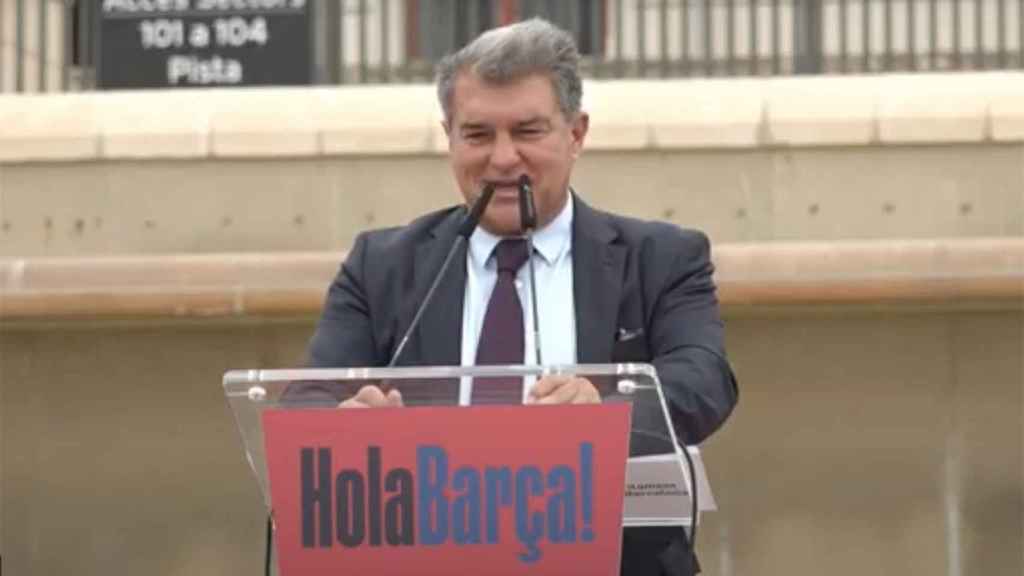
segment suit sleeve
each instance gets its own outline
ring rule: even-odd
[[[688,232],[674,243],[675,256],[664,277],[664,281],[656,299],[650,323],[653,363],[659,375],[679,440],[688,444],[698,444],[720,427],[730,414],[738,399],[736,381],[725,354],[723,324],[719,312],[708,238],[702,233]]]
[[[357,237],[354,245],[328,290],[322,314],[309,346],[307,365],[314,367],[323,368],[369,366],[378,365],[369,298],[366,289],[367,282],[366,273],[368,242],[365,233]]]
[[[360,235],[329,288],[320,320],[308,348],[307,366],[317,368],[338,368],[376,365],[375,350],[369,300],[365,291],[366,282],[364,265],[367,260],[368,242],[365,235]],[[296,406],[334,406],[352,396],[359,387],[359,383],[326,381],[293,382],[284,392],[280,400],[285,404]]]

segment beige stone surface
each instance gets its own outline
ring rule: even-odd
[[[0,246],[5,254],[18,256],[155,253],[274,250],[274,245],[290,251],[330,246],[341,208],[336,208],[322,170],[314,163],[298,163],[285,170],[276,162],[224,160],[194,164],[137,162],[117,164],[114,170],[109,163],[65,164],[54,166],[5,166],[1,175],[5,192],[0,202],[9,226],[0,231]]]
[[[574,174],[574,185],[585,200],[595,206],[639,218],[665,220],[682,226],[701,229],[717,241],[750,241],[774,237],[774,212],[772,192],[772,153],[760,150],[739,149],[735,150],[652,150],[645,153],[630,152],[585,152]]]
[[[432,154],[307,157],[33,163],[5,164],[0,172],[1,206],[10,228],[0,231],[0,257],[102,254],[298,250],[345,250],[361,230],[406,223],[427,211],[454,204],[460,200],[445,156]],[[573,176],[573,186],[591,205],[641,218],[663,220],[706,231],[715,242],[1003,236],[1024,236],[1024,145],[987,143],[940,146],[817,147],[701,150],[584,151]]]
[[[948,75],[895,75],[888,77],[880,87],[878,111],[879,135],[881,142],[888,144],[921,143],[926,142],[938,144],[942,143],[979,141],[987,137],[988,91],[996,89],[1006,74],[991,75],[977,74],[958,78]]]
[[[99,152],[99,130],[95,113],[95,96],[90,94],[63,93],[46,95],[0,94],[0,126],[5,127],[0,133],[0,162],[17,162],[46,160],[59,161],[95,159]]]
[[[651,83],[642,81],[637,85],[619,82],[594,80],[585,83],[582,107],[590,115],[590,128],[585,145],[588,150],[640,149],[653,146],[652,124],[655,114],[659,112],[650,100]]]
[[[990,102],[990,119],[993,139],[997,141],[1016,142],[1024,142],[1024,78],[1020,81],[1004,87],[1006,88],[993,95]]]
[[[428,153],[435,150],[434,138],[442,119],[433,86],[423,85],[395,85],[380,87],[359,86],[341,90],[327,88],[314,90],[315,125],[321,140],[321,153],[327,155],[343,155]]]
[[[1019,235],[1024,231],[1022,227],[1020,190],[1024,183],[1019,165],[1020,151],[1017,147],[972,144],[956,146],[890,146],[859,148],[805,148],[781,151],[773,157],[773,175],[770,185],[773,197],[774,238],[782,240],[838,238],[911,238]]]
[[[958,558],[962,573],[1018,574],[1023,567],[1019,544],[1024,532],[1021,445],[1021,414],[1020,315],[899,314],[888,311],[865,315],[844,313],[796,316],[776,315],[756,320],[732,319],[728,322],[729,350],[740,375],[741,399],[732,421],[703,447],[720,510],[706,518],[699,546],[707,573],[778,574],[947,573],[947,558]]]
[[[214,156],[222,157],[314,156],[319,153],[319,149],[315,111],[317,102],[313,91],[293,88],[257,88],[241,91],[234,89],[210,89],[202,97],[210,112],[211,152]]]
[[[116,202],[116,196],[109,193],[107,178],[108,172],[102,164],[90,163],[59,163],[47,165],[15,164],[6,165],[0,175],[4,192],[0,199],[6,225],[0,228],[0,244],[8,255],[76,255],[92,253],[116,254],[130,247],[137,251],[147,249],[135,239],[115,228],[135,219],[136,215],[126,210],[127,204]]]
[[[176,90],[172,91],[157,91],[141,99],[136,91],[111,92],[96,100],[96,113],[101,128],[102,154],[105,159],[123,159],[204,158],[211,153],[211,99],[205,98],[201,90]]]
[[[58,256],[62,255],[346,249],[359,231],[371,227],[402,224],[429,210],[455,203],[459,198],[443,157],[424,156],[324,158],[179,160],[3,165],[0,181],[4,191],[0,206],[10,227],[0,230],[0,256]]]
[[[325,214],[330,223],[330,248],[338,250],[347,250],[353,243],[357,234],[368,229],[406,224],[428,212],[461,203],[462,199],[445,158],[435,155],[403,156],[398,162],[394,157],[376,156],[359,157],[330,162],[323,165],[323,174],[326,181],[325,190],[331,197]]]
[[[321,309],[323,292],[335,274],[342,255],[333,251],[305,252],[283,252],[109,256],[0,259],[0,320],[45,320],[49,318],[120,318],[127,314],[157,319],[173,316],[251,316],[269,312],[280,315],[313,314]],[[717,244],[713,255],[719,299],[726,312],[757,307],[841,304],[875,305],[924,304],[953,309],[1016,309],[1024,298],[1024,240],[1004,238]]]
[[[635,106],[647,109],[650,115],[651,145],[656,148],[672,149],[679,148],[752,148],[761,143],[761,130],[765,112],[763,94],[764,82],[752,79],[694,80],[683,82],[654,83],[642,91],[637,90],[631,98],[622,99],[623,103],[632,102]]]
[[[217,251],[266,251],[276,244],[288,250],[301,250],[312,245],[327,245],[331,220],[336,216],[326,207],[331,205],[322,174],[314,160],[295,160],[291,170],[282,170],[279,163],[263,159],[249,160],[232,159],[191,164],[138,162],[112,172],[107,178],[104,198],[107,204],[106,213],[124,216],[108,221],[106,238],[123,238],[126,244],[113,249],[120,253],[167,253],[180,251],[179,246],[187,246],[185,252],[202,253]]]
[[[889,239],[835,242],[790,242],[722,244],[717,249],[716,267],[718,276],[730,282],[749,282],[777,280],[835,282],[895,278],[948,279],[960,278],[966,280],[998,276],[1024,281],[1024,238],[983,238],[937,239]]]
[[[795,146],[840,145],[867,145],[875,138],[877,116],[878,94],[882,83],[870,78],[850,77],[826,77],[812,83],[805,78],[776,78],[765,83],[765,92],[766,143]]]
[[[6,168],[3,164],[0,164],[0,234],[6,235],[9,231],[10,221],[6,212],[6,205],[4,193],[5,183],[4,172]]]

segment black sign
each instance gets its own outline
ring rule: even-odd
[[[160,87],[213,87],[255,85],[304,85],[312,82],[311,3],[306,0],[98,0],[98,36],[97,87],[110,89]]]

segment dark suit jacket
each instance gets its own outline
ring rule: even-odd
[[[678,438],[691,445],[702,441],[724,422],[737,401],[737,387],[725,354],[708,239],[701,233],[662,223],[640,221],[595,210],[574,195],[572,256],[578,363],[649,362],[657,368]],[[328,292],[325,307],[309,350],[309,364],[318,367],[386,366],[454,240],[466,209],[457,207],[425,215],[406,226],[361,233]],[[446,276],[398,364],[403,365],[459,365],[461,361],[462,315],[466,274],[464,247]],[[623,573],[633,575],[683,574],[691,572],[680,529],[630,529],[624,536]]]

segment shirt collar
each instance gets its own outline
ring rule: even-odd
[[[573,198],[570,194],[558,216],[543,228],[533,234],[534,248],[548,265],[553,265],[569,251],[570,246],[574,206]],[[470,255],[475,264],[482,267],[486,266],[493,251],[502,238],[478,226],[470,238],[469,249]]]
[[[564,207],[556,218],[543,228],[534,233],[533,240],[535,249],[549,265],[553,265],[568,252],[571,242],[574,202],[572,195],[568,194]]]

